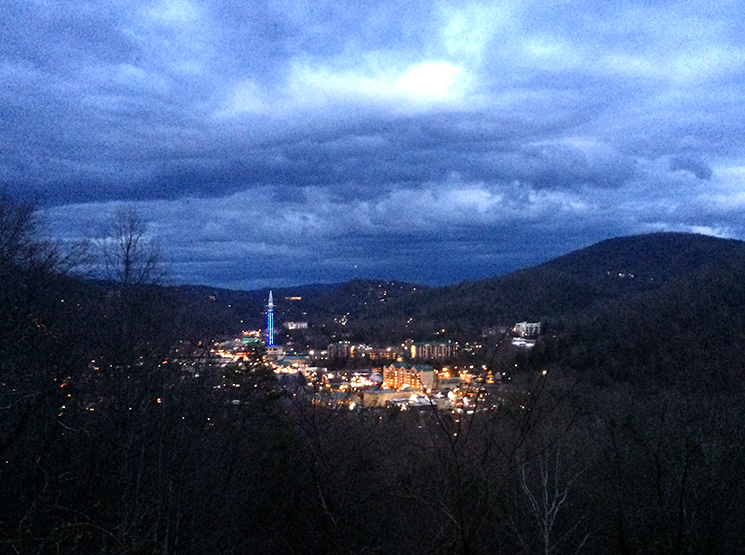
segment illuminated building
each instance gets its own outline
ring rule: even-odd
[[[408,400],[411,394],[411,393],[404,394],[397,390],[375,390],[373,391],[363,391],[361,394],[363,406],[370,408],[387,406],[390,404],[395,404],[401,406],[393,401],[405,401],[408,405]],[[413,391],[417,390],[408,390]]]
[[[368,358],[371,360],[396,360],[400,355],[400,349],[390,347],[376,348],[363,344],[353,344],[348,341],[339,341],[331,344],[327,347],[328,358]]]
[[[328,354],[328,358],[349,358],[354,355],[355,347],[348,341],[338,341],[340,342],[333,343],[329,345],[327,350]]]
[[[434,388],[437,377],[432,366],[428,364],[410,364],[402,362],[396,362],[383,367],[383,376],[385,385],[389,388],[399,390],[405,387],[433,389]]]
[[[308,356],[289,355],[283,357],[277,361],[277,368],[274,372],[283,373],[301,373],[307,376],[310,372],[310,360]]]
[[[513,327],[513,331],[521,337],[525,338],[530,337],[534,337],[539,335],[541,326],[540,322],[518,322]]]
[[[447,360],[453,357],[454,351],[454,345],[452,341],[436,342],[416,342],[406,341],[406,349],[412,359],[427,360]]]
[[[536,343],[536,339],[527,339],[523,337],[516,337],[512,339],[512,345],[516,347],[523,348],[531,348],[535,347]]]
[[[400,349],[390,347],[378,348],[371,348],[366,349],[365,354],[372,360],[396,360],[400,355]]]
[[[266,332],[266,346],[270,347],[274,345],[274,316],[273,309],[274,307],[272,293],[270,290],[267,307]]]

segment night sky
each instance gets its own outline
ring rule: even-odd
[[[3,0],[0,19],[0,181],[7,193],[37,202],[47,235],[62,242],[99,237],[115,209],[123,203],[136,207],[159,239],[171,268],[171,281],[250,289],[365,277],[442,284],[487,277],[534,264],[609,237],[664,230],[689,231],[745,240],[745,3],[738,0],[505,2],[365,1],[223,1]]]

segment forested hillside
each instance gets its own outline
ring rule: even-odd
[[[657,233],[611,239],[533,267],[495,278],[423,290],[374,310],[353,314],[349,333],[353,333],[357,324],[367,329],[376,326],[401,335],[409,334],[419,339],[431,338],[436,331],[445,328],[453,338],[467,340],[478,335],[483,327],[505,325],[524,320],[534,321],[577,317],[584,312],[601,310],[605,303],[657,290],[667,285],[669,281],[690,276],[700,269],[725,259],[743,248],[744,242],[682,233]]]
[[[664,285],[655,290],[614,300],[576,317],[558,320],[554,331],[558,333],[556,360],[595,376],[641,383],[677,383],[695,387],[740,387],[745,376],[745,248],[739,248],[691,272],[665,281]]]

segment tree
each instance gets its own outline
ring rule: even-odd
[[[166,314],[163,304],[163,296],[156,286],[162,285],[165,275],[164,265],[158,241],[148,233],[146,224],[133,206],[123,206],[116,211],[103,237],[99,242],[104,276],[112,282],[106,307],[107,317],[113,327],[108,334],[109,356],[111,365],[129,367],[146,356],[160,356],[164,341],[164,325]]]
[[[116,211],[103,237],[100,241],[100,245],[103,256],[105,274],[107,278],[121,285],[124,290],[140,286],[162,283],[164,276],[163,262],[160,248],[158,242],[148,234],[146,224],[133,206],[123,206]]]
[[[585,519],[583,515],[570,514],[576,520],[568,524],[562,521],[568,520],[565,514],[572,484],[579,476],[569,469],[573,457],[571,453],[567,456],[561,451],[561,446],[550,444],[537,453],[524,455],[518,466],[518,483],[526,508],[526,525],[522,528],[519,523],[513,521],[513,526],[520,542],[526,552],[548,555],[556,553],[578,553],[590,537],[582,528]]]
[[[36,228],[33,206],[29,203],[20,202],[16,201],[4,193],[0,193],[0,261],[3,265],[19,263],[32,243]]]

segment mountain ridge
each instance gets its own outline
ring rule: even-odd
[[[455,339],[477,336],[484,327],[508,325],[516,321],[572,317],[620,298],[632,297],[659,289],[672,280],[691,275],[697,270],[727,258],[734,252],[745,249],[744,241],[688,233],[661,232],[611,238],[551,259],[532,267],[485,279],[435,287],[396,281],[358,279],[336,284],[317,284],[273,289],[278,322],[290,320],[305,320],[334,337],[360,341],[391,341],[405,338],[426,339],[443,333]],[[269,288],[247,291],[239,291],[201,286],[177,286],[205,310],[217,304],[232,314],[222,320],[231,320],[255,327],[261,327]],[[342,316],[344,325],[337,323]]]

